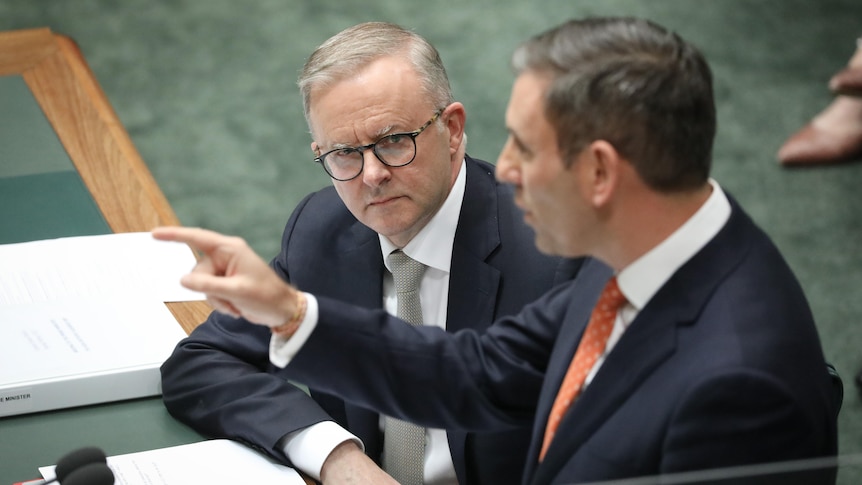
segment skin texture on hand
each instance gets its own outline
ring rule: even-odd
[[[373,485],[398,485],[396,481],[376,465],[359,447],[354,441],[345,441],[333,450],[327,458],[321,470],[321,482],[325,485],[358,485],[362,484]]]
[[[241,317],[253,323],[270,327],[277,327],[289,321],[296,312],[297,290],[282,280],[241,238],[228,236],[204,229],[179,227],[159,227],[152,231],[153,237],[158,240],[186,243],[202,255],[192,271],[181,279],[181,284],[187,288],[206,294],[208,302],[218,311],[237,317]]]

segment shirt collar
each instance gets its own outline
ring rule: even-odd
[[[617,277],[620,290],[626,297],[629,304],[639,312],[653,296],[675,272],[709,242],[721,229],[730,217],[731,209],[729,201],[717,182],[712,179],[708,179],[713,191],[710,196],[694,215],[662,242],[622,270]]]
[[[466,186],[466,163],[462,160],[455,182],[442,206],[424,227],[411,240],[402,250],[405,254],[429,267],[448,272],[450,271],[452,249]],[[390,253],[398,248],[394,245],[385,236],[379,235],[383,259],[385,264]]]

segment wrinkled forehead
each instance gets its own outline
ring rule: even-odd
[[[367,143],[390,132],[415,130],[434,111],[417,74],[410,64],[400,59],[387,57],[375,60],[354,74],[323,85],[315,86],[311,91],[309,121],[312,137],[319,143],[326,141],[341,143],[354,142],[361,138],[368,138]],[[344,132],[355,135],[353,141]]]

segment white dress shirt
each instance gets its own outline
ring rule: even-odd
[[[402,250],[405,254],[427,266],[420,284],[420,297],[424,325],[435,325],[446,329],[451,258],[455,234],[461,210],[466,182],[466,166],[463,160],[455,184],[440,209],[425,226]],[[362,447],[361,441],[333,421],[325,421],[288,435],[284,441],[284,452],[298,469],[318,480],[323,463],[335,447],[347,440],[354,440]],[[458,485],[445,430],[428,428],[426,432],[424,482],[428,485]],[[270,345],[270,360],[279,367],[285,367],[306,341],[315,327],[318,319],[317,300],[307,293],[308,303],[305,318],[296,333],[288,339],[273,336]],[[397,312],[397,298],[391,271],[384,273],[383,288],[383,308],[394,316]],[[383,261],[388,270],[387,257],[396,247],[384,236],[379,236]]]

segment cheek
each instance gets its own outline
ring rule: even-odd
[[[531,165],[529,170],[523,170],[523,185],[525,194],[537,211],[541,211],[543,216],[557,219],[569,210],[567,201],[572,195],[566,185],[564,174],[554,172],[545,168]]]
[[[361,182],[357,183],[359,179],[355,179],[347,182],[333,182],[334,187],[340,198],[350,211],[356,215],[358,210],[360,209],[361,196],[359,194],[359,189]]]
[[[415,161],[410,165],[401,168],[394,172],[393,177],[398,179],[398,183],[401,188],[408,190],[411,195],[418,200],[429,202],[429,199],[436,199],[447,194],[453,177],[452,169],[447,158],[439,156],[435,158],[427,157]]]
[[[541,201],[547,199],[551,189],[550,185],[549,174],[534,163],[528,163],[522,165],[521,175],[523,188],[528,197],[536,201]]]

